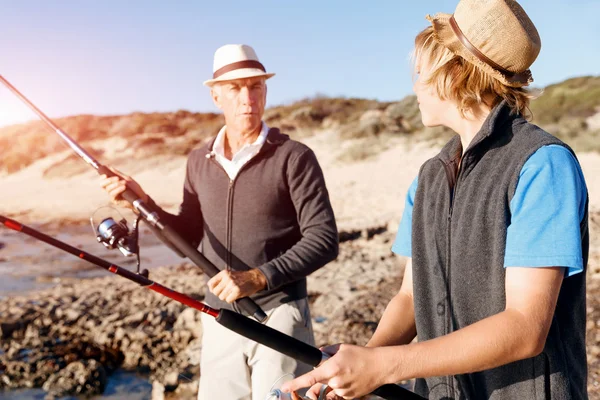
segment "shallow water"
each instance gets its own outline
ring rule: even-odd
[[[116,400],[120,399],[137,400],[151,399],[152,386],[147,379],[134,373],[118,370],[109,377],[109,379],[104,394],[100,396],[86,397],[76,397],[72,396],[62,397],[57,397],[56,400],[74,400],[78,399],[97,400]],[[0,391],[0,400],[44,400],[46,392],[41,389],[20,389],[11,391]]]
[[[62,279],[83,278],[89,278],[109,275],[110,273],[88,262],[22,233],[16,232],[0,227],[0,298],[33,290],[48,288],[60,283]],[[135,257],[125,257],[117,250],[109,250],[97,242],[93,232],[90,226],[72,226],[57,232],[34,227],[49,236],[123,267],[134,270],[136,263]],[[141,267],[150,269],[161,266],[179,263],[183,260],[160,242],[148,229],[142,228],[140,233],[141,259]]]

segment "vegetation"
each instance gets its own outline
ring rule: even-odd
[[[272,126],[278,126],[285,132],[297,138],[309,136],[324,130],[336,130],[342,140],[355,141],[347,146],[348,154],[340,156],[345,161],[363,159],[384,150],[393,142],[390,138],[404,136],[413,141],[431,141],[437,144],[446,141],[452,134],[449,130],[439,128],[429,129],[423,127],[415,96],[408,96],[398,102],[379,102],[375,100],[348,98],[330,98],[320,95],[303,99],[292,104],[273,107],[265,112],[265,121]],[[104,116],[82,115],[59,119],[55,121],[62,129],[88,149],[103,150],[94,146],[99,140],[119,138],[127,141],[127,149],[132,157],[143,157],[166,154],[175,155],[187,154],[190,150],[216,134],[224,122],[222,115],[211,113],[194,113],[184,110],[168,113],[136,113],[120,116]],[[532,102],[533,121],[563,140],[579,151],[600,151],[600,77],[577,77],[546,87],[539,98]],[[0,129],[0,146],[2,153],[0,160],[0,173],[10,173],[20,170],[36,160],[65,149],[65,145],[59,137],[48,130],[43,123],[36,121]]]
[[[546,87],[540,97],[532,102],[531,109],[533,113],[533,122],[555,135],[579,151],[600,151],[600,77],[587,76],[570,79],[560,83]]]

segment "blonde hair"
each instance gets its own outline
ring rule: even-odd
[[[417,35],[415,39],[415,48],[412,56],[413,68],[417,69],[417,65],[425,61],[429,73],[423,82],[425,85],[432,86],[436,93],[441,99],[455,101],[464,118],[465,112],[479,105],[484,104],[491,108],[505,99],[513,113],[518,113],[527,118],[531,117],[528,103],[538,95],[523,87],[510,87],[497,80],[460,56],[456,55],[435,40],[433,28],[429,26]]]

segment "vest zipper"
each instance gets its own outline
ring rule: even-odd
[[[440,160],[444,167],[448,183],[449,193],[449,206],[447,218],[447,229],[446,272],[447,307],[446,314],[446,334],[450,333],[454,330],[451,291],[452,286],[451,281],[451,226],[454,202],[458,184],[458,180],[460,176],[460,170],[462,166],[460,162],[457,173],[455,174],[448,164]],[[454,376],[448,376],[448,384],[452,390],[452,394],[447,394],[454,396],[455,389],[454,386]]]

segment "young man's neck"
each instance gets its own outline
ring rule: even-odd
[[[491,111],[489,107],[483,105],[474,110],[468,110],[463,117],[458,111],[456,115],[448,125],[453,130],[458,133],[461,138],[462,147],[464,152],[477,134],[481,129],[484,123]]]
[[[261,132],[262,124],[253,130],[245,132],[239,131],[232,129],[227,128],[225,132],[224,143],[225,157],[230,160],[231,160],[236,153],[244,146],[247,144],[255,142]]]

